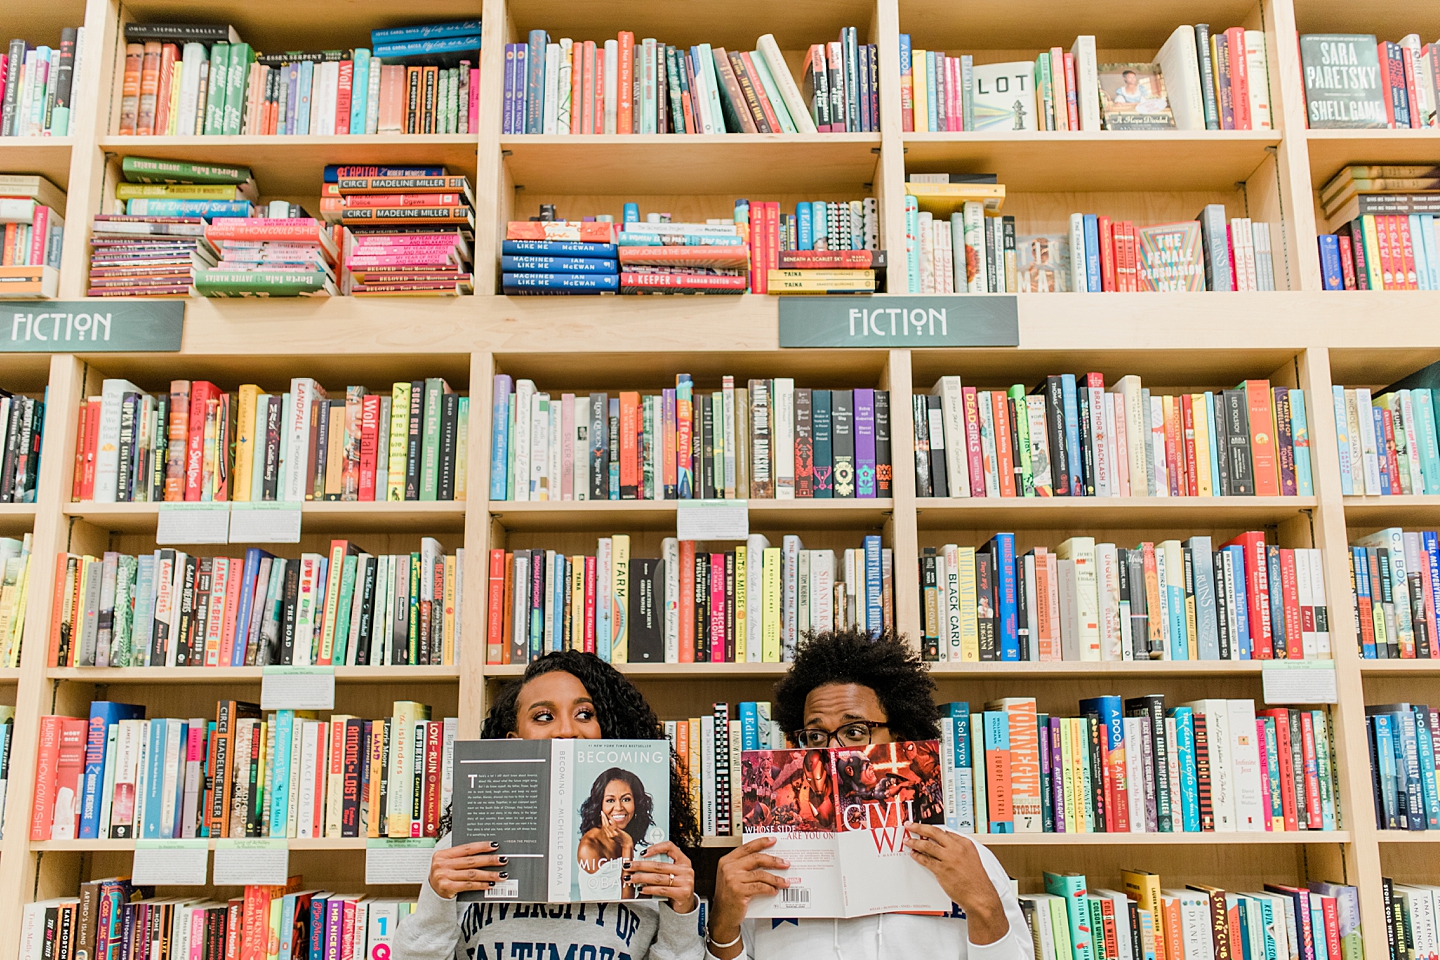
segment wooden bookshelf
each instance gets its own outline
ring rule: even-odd
[[[1115,885],[1120,867],[1148,866],[1172,880],[1250,890],[1264,881],[1342,880],[1360,885],[1365,942],[1372,958],[1387,957],[1380,877],[1437,882],[1430,833],[1380,832],[1372,821],[1364,704],[1432,697],[1440,661],[1361,661],[1356,651],[1345,549],[1351,537],[1390,525],[1416,526],[1440,521],[1440,497],[1343,497],[1340,488],[1330,385],[1386,384],[1440,357],[1439,292],[1322,293],[1316,254],[1319,188],[1345,164],[1440,161],[1436,131],[1307,131],[1295,31],[1440,35],[1440,8],[1421,0],[1390,0],[1379,7],[1325,0],[1163,0],[1138,8],[1016,0],[957,9],[946,0],[737,0],[719,5],[660,1],[430,0],[303,5],[288,0],[17,0],[0,9],[0,35],[50,42],[61,26],[84,24],[94,40],[67,138],[0,138],[0,173],[42,173],[68,191],[61,296],[79,299],[85,290],[90,216],[108,204],[125,154],[248,164],[265,197],[315,202],[326,163],[442,163],[473,178],[476,206],[476,296],[451,300],[190,300],[181,355],[4,355],[0,387],[49,396],[38,502],[0,506],[0,535],[34,534],[34,551],[21,666],[0,671],[0,701],[17,707],[5,830],[0,846],[0,928],[17,930],[23,902],[75,892],[78,879],[128,870],[133,841],[29,841],[37,718],[55,712],[82,716],[97,695],[145,703],[151,715],[208,715],[220,695],[258,696],[259,668],[47,668],[55,555],[61,552],[152,548],[160,509],[155,505],[70,503],[74,436],[81,403],[106,376],[124,376],[151,390],[179,376],[282,389],[291,376],[313,376],[330,386],[442,375],[471,398],[468,501],[453,503],[305,503],[302,548],[349,535],[378,550],[432,536],[467,551],[464,630],[455,667],[337,667],[337,709],[378,717],[394,699],[416,698],[460,719],[462,736],[476,736],[489,699],[523,667],[485,663],[486,557],[491,546],[559,546],[590,552],[596,537],[625,532],[643,557],[676,529],[673,502],[517,503],[488,501],[490,385],[497,371],[565,390],[657,389],[685,371],[708,390],[722,377],[793,376],[801,387],[875,386],[900,396],[926,392],[942,374],[992,389],[1066,370],[1138,375],[1161,393],[1194,392],[1261,376],[1307,392],[1315,495],[1301,498],[984,500],[915,497],[908,406],[893,403],[891,500],[751,502],[751,527],[768,534],[799,533],[809,546],[852,547],[874,532],[894,551],[897,625],[914,637],[921,617],[911,573],[922,548],[1014,531],[1022,542],[1052,545],[1077,532],[1124,541],[1263,528],[1285,545],[1322,548],[1339,698],[1334,711],[1342,825],[1336,833],[988,836],[987,841],[1024,890],[1037,889],[1041,869],[1086,871],[1097,885]],[[561,215],[618,214],[626,200],[681,218],[730,215],[734,200],[878,199],[891,277],[904,276],[903,186],[907,172],[996,172],[1024,233],[1060,225],[1077,209],[1144,222],[1191,219],[1205,202],[1272,223],[1278,293],[1019,296],[1017,350],[781,350],[775,297],[497,297],[496,255],[505,224],[555,202]],[[480,130],[469,135],[310,137],[116,137],[125,21],[232,22],[243,39],[265,50],[367,45],[370,28],[482,17]],[[751,50],[758,35],[772,32],[794,70],[804,49],[848,25],[879,47],[881,130],[872,134],[673,136],[501,136],[503,46],[540,27],[557,36],[602,40],[625,28],[680,45],[703,42]],[[1095,33],[1101,60],[1149,60],[1178,23],[1265,30],[1274,130],[1247,132],[909,134],[901,131],[897,34],[910,33],[913,47],[974,55],[978,63],[1017,59]],[[1044,710],[1072,712],[1077,698],[1096,694],[1262,697],[1260,663],[1071,663],[936,664],[932,671],[942,700],[1034,695]],[[716,700],[768,699],[783,664],[626,664],[624,668],[667,719],[694,715]],[[363,889],[363,840],[291,840],[308,883]],[[14,960],[18,941],[0,936],[0,960]]]

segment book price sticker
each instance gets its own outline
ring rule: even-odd
[[[437,841],[432,838],[372,838],[367,840],[365,884],[417,884],[427,882],[433,850]]]
[[[333,666],[295,666],[273,665],[264,667],[262,675],[261,710],[333,710],[335,694],[335,675]]]
[[[1333,661],[1299,661],[1278,660],[1262,662],[1263,697],[1266,705],[1319,704],[1334,704],[1338,702],[1336,674]]]
[[[749,535],[747,500],[696,500],[692,501],[681,501],[677,507],[677,538],[681,540],[714,541],[723,540],[745,540]]]
[[[162,545],[223,544],[229,543],[230,519],[229,502],[215,503],[162,503],[159,507],[157,524],[156,543]]]
[[[298,504],[283,502],[237,502],[232,505],[229,532],[229,542],[235,544],[283,543],[298,543],[300,539],[302,515]]]
[[[133,858],[132,881],[135,885],[202,886],[206,884],[209,854],[207,839],[171,839],[167,840],[137,839]]]
[[[288,842],[284,839],[249,838],[245,839],[216,839],[214,860],[213,881],[215,885],[284,885],[288,877],[289,857]]]

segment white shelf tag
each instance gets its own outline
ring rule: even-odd
[[[287,840],[258,838],[236,839],[217,839],[214,860],[213,881],[215,885],[283,885],[288,878],[289,852]]]
[[[226,502],[216,503],[162,503],[159,508],[157,524],[156,543],[160,545],[222,544],[229,543],[230,504]]]
[[[137,839],[132,868],[132,880],[135,885],[202,886],[207,882],[208,852],[208,839],[187,839],[157,840]]]
[[[1262,662],[1263,697],[1267,705],[1319,704],[1334,704],[1338,702],[1336,673],[1333,661],[1322,660],[1312,661],[1297,661],[1280,660]]]
[[[431,860],[436,841],[429,838],[399,839],[374,838],[367,840],[365,884],[415,884],[427,882]]]
[[[745,540],[749,535],[747,500],[696,500],[680,502],[677,508],[677,537],[681,540],[709,541],[724,540]]]
[[[262,675],[261,710],[334,710],[335,678],[333,666],[315,666],[305,667],[272,665],[264,667]]]
[[[254,503],[236,502],[232,506],[229,534],[229,542],[237,544],[281,543],[298,543],[300,539],[302,515],[299,505],[285,502],[262,502]]]

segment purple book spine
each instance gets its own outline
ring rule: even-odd
[[[1055,833],[1066,833],[1064,810],[1064,770],[1060,769],[1062,756],[1060,724],[1064,721],[1059,718],[1050,718],[1050,751],[1052,775],[1052,804],[1054,811]]]
[[[856,483],[856,498],[876,498],[876,467],[874,413],[874,389],[855,389],[854,394],[854,412]]]

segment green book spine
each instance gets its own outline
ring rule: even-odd
[[[421,456],[420,501],[435,501],[438,497],[440,452],[442,440],[442,395],[449,392],[444,380],[439,378],[430,378],[425,381],[423,407],[423,418]]]
[[[229,43],[216,43],[212,49],[210,61],[210,71],[207,82],[207,98],[204,128],[204,135],[221,135],[224,131],[224,115],[225,97],[223,93],[227,87],[227,75],[229,63]]]
[[[405,499],[405,471],[411,388],[410,382],[397,382],[393,384],[387,490],[386,500],[400,501]]]
[[[242,133],[250,64],[253,58],[252,49],[248,43],[232,44],[229,53],[229,64],[226,74],[226,78],[223,119],[223,134],[229,136],[238,135]]]
[[[341,665],[346,664],[347,647],[350,630],[350,619],[356,576],[358,556],[352,554],[345,557],[343,562],[332,654],[332,664]]]
[[[283,297],[325,293],[328,278],[323,270],[309,273],[229,271],[198,269],[195,278],[195,288],[202,296],[215,297]]]
[[[454,470],[455,476],[455,490],[452,500],[466,500],[468,474],[466,469],[468,454],[469,397],[460,397],[458,404],[456,453]]]
[[[139,157],[124,157],[121,162],[122,175],[128,183],[157,184],[176,183],[199,184],[244,184],[252,178],[250,167],[221,165]]]
[[[420,632],[419,617],[420,577],[421,573],[420,554],[417,552],[410,555],[410,583],[408,600],[409,606],[408,631],[408,654],[407,663],[411,665],[420,665],[418,644]]]

